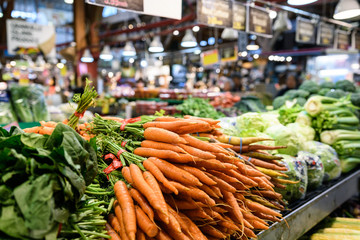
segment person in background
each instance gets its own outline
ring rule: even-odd
[[[285,87],[280,90],[277,95],[277,97],[279,96],[283,96],[286,92],[292,89],[296,89],[298,86],[298,81],[296,73],[291,72],[286,74],[285,83]]]
[[[233,84],[231,91],[234,92],[241,92],[242,90],[242,82],[241,75],[239,73],[235,73],[231,75]]]

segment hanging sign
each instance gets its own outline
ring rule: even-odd
[[[197,21],[200,23],[213,26],[226,27],[231,27],[233,26],[232,19],[232,8],[231,3],[230,1],[220,0],[198,0],[197,3]]]
[[[31,52],[38,53],[40,49],[46,56],[56,56],[55,41],[55,30],[54,26],[42,25],[35,24],[17,20],[8,19],[6,22],[7,26],[7,41],[8,53],[12,55],[18,54],[22,54],[29,55]]]
[[[248,13],[247,18],[248,16],[247,27],[247,32],[265,37],[272,37],[272,21],[269,15],[269,13],[265,8],[255,7],[248,6]]]
[[[202,63],[205,66],[207,66],[215,64],[219,62],[219,53],[218,49],[214,49],[214,50],[207,51],[202,53],[201,55]]]
[[[333,45],[334,41],[334,31],[335,29],[333,25],[327,24],[323,22],[321,22],[318,27],[317,40],[317,45],[322,45],[326,46]]]
[[[349,36],[348,32],[344,31],[338,30],[336,36],[336,48],[339,49],[344,50],[348,50],[349,46]]]
[[[297,16],[296,23],[297,21],[296,30],[296,42],[301,43],[310,44],[314,44],[315,42],[315,31],[316,27],[314,23],[310,20],[304,18],[298,17]]]
[[[93,4],[105,7],[106,6],[114,7],[127,10],[129,11],[133,11],[149,15],[158,16],[175,19],[182,19],[182,0],[85,0],[88,4]]]
[[[233,2],[232,9],[233,10],[232,15],[233,22],[232,24],[232,28],[237,30],[244,31],[246,30],[246,16],[247,12],[246,10],[246,6],[238,2]]]
[[[248,50],[246,49],[248,42],[248,34],[245,32],[240,31],[238,37],[238,49],[240,52]]]
[[[226,62],[232,62],[237,61],[238,57],[238,50],[237,46],[233,47],[228,47],[221,50],[221,62],[225,63]]]

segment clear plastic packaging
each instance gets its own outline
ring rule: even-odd
[[[297,157],[297,159],[301,161],[305,161],[307,165],[308,186],[308,190],[313,190],[321,186],[323,181],[325,172],[323,164],[321,160],[320,161],[320,157],[315,154],[309,152],[303,151],[299,151]]]

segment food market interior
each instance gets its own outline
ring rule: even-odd
[[[357,0],[88,0],[0,0],[0,239],[44,239],[199,240],[214,239],[307,240],[360,239],[360,200],[359,196],[360,170],[360,4]]]

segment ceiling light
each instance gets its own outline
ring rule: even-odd
[[[140,66],[144,68],[148,66],[146,65],[148,65],[146,60],[141,60],[140,65]]]
[[[281,56],[279,60],[282,62],[284,62],[285,61],[285,57],[283,56]]]
[[[206,46],[207,45],[207,41],[203,40],[201,41],[200,42],[200,46]]]
[[[94,59],[89,49],[85,49],[85,50],[82,57],[81,56],[81,61],[86,63],[90,63],[94,61]]]
[[[246,49],[249,51],[255,51],[259,49],[259,45],[257,45],[255,41],[251,41],[247,46]]]
[[[200,28],[199,26],[195,26],[191,29],[195,32],[197,32],[201,29]]]
[[[10,64],[13,68],[14,67],[16,66],[16,62],[15,61],[11,61]]]
[[[123,50],[123,56],[135,56],[136,54],[136,50],[132,42],[130,41],[128,41],[128,43],[127,41]]]
[[[287,62],[291,62],[292,61],[292,57],[290,56],[289,55],[286,59]]]
[[[254,59],[258,59],[259,58],[259,54],[254,54],[253,57]]]
[[[200,51],[202,50],[198,49],[194,51],[194,54],[198,55],[202,52]]]
[[[208,42],[209,45],[214,45],[215,43],[215,38],[213,37],[209,37]]]
[[[64,64],[60,62],[59,64],[58,62],[56,66],[60,69],[63,69],[64,68]]]
[[[112,56],[111,50],[109,45],[105,45],[105,46],[101,53],[100,54],[100,59],[104,60],[105,61],[111,61],[113,58],[113,54]]]
[[[249,54],[245,51],[243,51],[241,54],[242,57],[245,57]]]
[[[178,34],[179,36],[179,31],[178,30],[174,30],[173,33],[173,35],[177,36]]]
[[[181,42],[181,46],[186,48],[191,47],[195,47],[197,46],[197,42],[195,37],[190,29],[187,29],[185,35],[182,40]]]
[[[274,60],[274,56],[272,55],[271,54],[268,58],[269,61],[273,61]]]
[[[129,63],[134,63],[135,59],[134,58],[130,58],[129,61]]]
[[[63,1],[67,4],[73,4],[74,1],[72,0],[65,0]]]
[[[271,19],[275,19],[277,16],[277,12],[273,10],[269,10],[269,16]]]
[[[238,31],[235,30],[231,28],[225,28],[222,33],[221,36],[222,39],[237,39],[238,37]]]
[[[339,20],[350,19],[356,17],[360,15],[360,6],[357,0],[340,0],[337,5],[334,13],[333,18]]]
[[[160,37],[161,36],[155,36],[152,42],[151,42],[148,50],[151,52],[155,53],[159,52],[163,52],[164,50],[164,48],[161,42]]]
[[[286,2],[290,5],[304,5],[312,3],[318,1],[316,0],[289,0]]]

